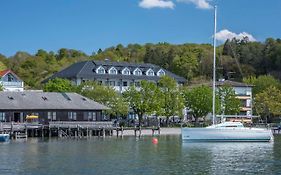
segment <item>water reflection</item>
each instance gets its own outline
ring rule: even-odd
[[[182,153],[185,157],[184,156],[185,163],[189,164],[189,168],[191,168],[191,171],[198,173],[198,169],[201,174],[254,174],[252,173],[268,174],[272,173],[272,164],[266,162],[273,159],[273,151],[274,143],[228,143],[183,143],[182,148]]]
[[[12,142],[8,144],[0,144],[0,175],[21,174],[33,175],[74,174],[94,174],[111,175],[120,174],[124,175],[137,174],[155,175],[162,174],[176,175],[187,174],[215,174],[280,174],[281,170],[281,137],[275,137],[275,143],[182,143],[179,136],[162,136],[158,137],[159,143],[156,145],[152,143],[152,137],[143,137],[139,138],[131,137],[118,138],[114,137],[102,139],[96,138],[88,140],[59,140],[55,139],[47,140],[29,140],[22,142]]]

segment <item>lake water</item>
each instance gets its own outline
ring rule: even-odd
[[[90,140],[63,140],[56,139],[46,140],[30,139],[24,142],[14,141],[8,143],[0,144],[0,175],[55,175],[59,174],[76,175],[83,174],[88,175],[92,174],[101,175],[129,175],[133,174],[150,175],[155,175],[206,174],[274,174],[281,174],[281,136],[275,137],[274,143],[182,143],[179,136],[164,136],[158,137],[159,143],[156,145],[152,143],[152,137],[146,136],[141,138],[129,137],[120,138],[110,137],[104,139],[100,138],[94,138]]]

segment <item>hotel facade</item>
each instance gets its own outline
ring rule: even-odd
[[[173,73],[158,66],[153,64],[145,63],[140,64],[136,63],[121,62],[103,61],[98,61],[92,60],[94,61],[85,61],[76,63],[59,72],[55,73],[54,75],[47,79],[42,82],[46,82],[51,79],[58,78],[62,78],[69,79],[74,85],[79,85],[83,82],[88,81],[95,81],[101,84],[113,87],[117,91],[122,93],[127,90],[131,86],[133,85],[139,88],[141,80],[145,80],[157,83],[162,75],[167,75],[171,77],[176,80],[179,85],[183,85],[186,81],[186,79],[182,77],[178,76]]]

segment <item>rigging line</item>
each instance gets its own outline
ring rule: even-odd
[[[229,41],[229,46],[231,50],[233,57],[238,67],[240,73],[243,79],[244,75],[241,68],[239,61],[238,61],[236,53],[233,48],[230,42]]]

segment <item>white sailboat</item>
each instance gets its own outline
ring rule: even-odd
[[[214,32],[213,45],[214,49],[213,60],[213,102],[212,107],[213,105],[212,114],[213,112],[212,119],[213,125],[205,128],[182,128],[182,141],[201,141],[205,142],[209,141],[218,142],[216,141],[223,142],[237,142],[241,141],[246,142],[266,142],[273,141],[273,135],[271,129],[255,128],[250,128],[244,127],[241,122],[223,122],[219,124],[215,124],[215,93],[216,71],[216,26],[217,10],[217,6],[214,6]]]

